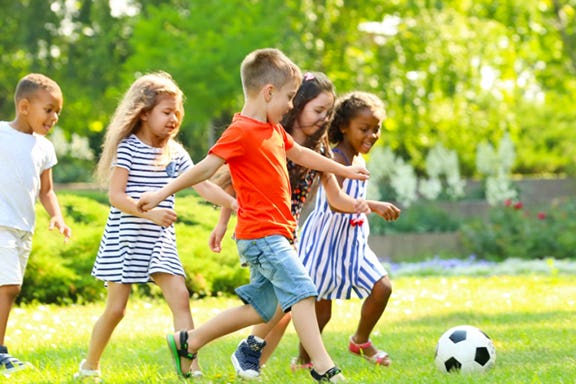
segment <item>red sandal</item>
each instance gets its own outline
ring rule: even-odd
[[[379,350],[375,348],[377,352],[374,355],[368,356],[365,354],[364,350],[373,346],[372,342],[369,340],[365,343],[359,344],[355,343],[352,337],[350,337],[349,344],[349,350],[351,353],[361,357],[365,359],[371,363],[377,365],[386,366],[390,366],[391,362],[390,358],[387,352]]]
[[[298,357],[293,357],[290,362],[290,367],[292,372],[296,372],[300,370],[311,370],[313,367],[313,363],[310,362],[306,363],[301,363],[298,361]]]

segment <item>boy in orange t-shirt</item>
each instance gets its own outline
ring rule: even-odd
[[[226,162],[229,166],[233,185],[238,203],[238,217],[235,235],[242,264],[250,267],[250,283],[235,290],[245,304],[226,310],[196,329],[167,335],[167,340],[179,375],[184,376],[199,349],[212,340],[248,326],[268,321],[273,318],[278,302],[284,311],[292,311],[293,322],[300,341],[313,361],[314,367],[311,373],[316,381],[341,381],[345,380],[327,352],[322,341],[315,314],[316,287],[303,267],[291,243],[296,222],[291,213],[290,186],[286,163],[286,158],[307,168],[333,173],[346,178],[368,179],[368,171],[362,167],[342,165],[294,142],[278,122],[292,107],[292,102],[302,78],[299,68],[278,49],[267,48],[251,52],[242,62],[241,73],[245,102],[241,112],[235,115],[231,123],[205,158],[169,184],[156,191],[144,193],[137,204],[140,209],[149,210],[170,195],[209,178]],[[233,356],[232,360],[238,374],[245,378],[256,378],[260,372],[251,377],[242,373],[251,372]],[[252,337],[246,351],[261,349],[265,343]]]

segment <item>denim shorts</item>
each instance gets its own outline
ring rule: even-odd
[[[250,283],[237,288],[236,292],[245,303],[253,306],[266,323],[274,314],[279,302],[283,311],[288,312],[293,305],[306,298],[317,296],[317,291],[315,286],[297,255],[296,251],[287,238],[279,235],[272,235],[260,239],[242,240],[237,240],[237,246],[242,263],[247,265],[250,269]]]

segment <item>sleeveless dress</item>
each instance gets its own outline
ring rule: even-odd
[[[152,281],[151,274],[161,272],[176,275],[185,275],[182,265],[177,252],[174,225],[167,227],[159,226],[151,221],[125,213],[112,206],[106,224],[92,272],[92,276],[107,282],[126,283],[145,283]],[[137,200],[143,192],[158,189],[163,186],[193,165],[189,155],[179,144],[174,143],[171,147],[171,161],[163,167],[155,164],[162,149],[149,146],[138,139],[134,134],[120,142],[118,147],[115,166],[125,168],[129,171],[126,192],[132,198]],[[160,203],[160,207],[173,209],[175,197],[172,195]]]
[[[353,292],[360,298],[366,298],[370,293],[375,283],[388,274],[378,258],[368,245],[369,227],[366,214],[341,213],[333,212],[329,206],[323,186],[320,186],[317,193],[315,207],[303,224],[300,241],[298,249],[300,258],[319,291],[318,300],[350,299]],[[344,179],[342,190],[351,197],[365,199],[366,195],[367,181]],[[361,165],[365,165],[364,160],[360,157]]]

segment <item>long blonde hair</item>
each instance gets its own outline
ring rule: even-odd
[[[153,109],[159,103],[159,96],[168,95],[180,98],[181,117],[184,115],[183,102],[184,96],[181,90],[169,74],[165,72],[154,72],[142,76],[135,80],[123,97],[116,109],[107,130],[102,148],[102,153],[96,171],[96,180],[103,185],[108,183],[111,171],[111,167],[115,159],[117,148],[121,141],[137,131],[142,127],[141,115]],[[174,139],[179,130],[174,130],[167,146],[163,149],[168,152]]]

